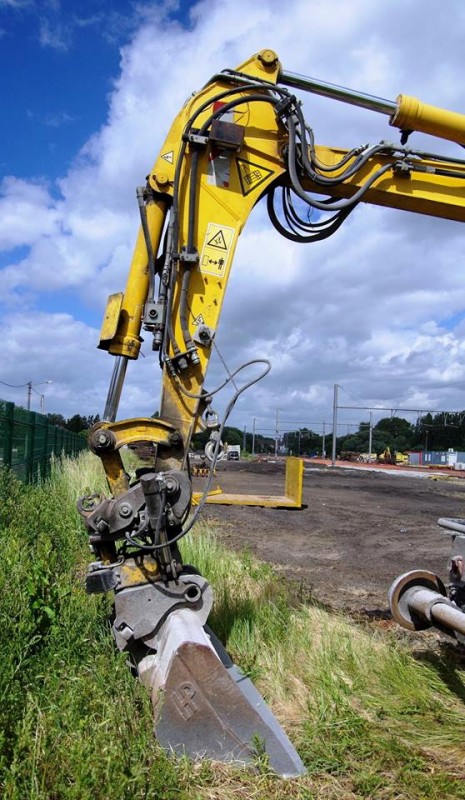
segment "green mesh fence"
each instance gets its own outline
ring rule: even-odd
[[[62,455],[74,455],[87,447],[86,439],[77,434],[51,424],[47,417],[35,412],[31,412],[16,406],[11,402],[0,400],[0,466],[10,468],[18,477],[26,482],[31,482],[47,476],[50,470],[50,463],[52,454],[58,457]]]

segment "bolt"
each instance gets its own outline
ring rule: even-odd
[[[90,439],[90,444],[91,448],[95,453],[101,450],[110,449],[115,443],[115,438],[112,432],[104,429],[96,430],[92,435]]]
[[[132,512],[132,508],[130,504],[126,502],[123,502],[119,507],[118,511],[119,515],[123,518],[126,518],[130,516]]]
[[[151,309],[149,312],[149,316],[154,319],[156,319],[158,315],[156,309]]]
[[[178,489],[179,485],[177,480],[172,476],[168,476],[165,480],[165,484],[166,490],[169,494],[173,493]]]
[[[154,176],[159,186],[166,186],[169,182],[169,178],[167,174],[163,173],[160,173]]]
[[[262,62],[266,66],[275,66],[278,60],[277,54],[272,50],[266,49],[261,51],[258,55],[258,60]]]

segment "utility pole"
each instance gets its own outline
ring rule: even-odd
[[[244,426],[243,433],[243,446],[242,444],[243,453],[246,449],[246,426]]]
[[[332,450],[332,466],[335,466],[336,460],[336,448],[337,426],[338,397],[338,385],[334,384],[333,414],[333,427]]]
[[[27,386],[27,410],[30,411],[31,409],[31,398],[33,389],[37,394],[39,394],[34,387],[40,385],[50,384],[54,381],[50,380],[46,380],[35,384],[31,381],[29,381],[22,386]],[[43,413],[44,406],[45,404],[45,400],[44,395],[40,395],[41,411]]]
[[[369,461],[371,464],[372,447],[372,443],[373,421],[373,413],[374,412],[370,411],[369,435],[369,445],[368,449],[369,457]]]
[[[255,431],[256,419],[254,416],[253,420],[252,439],[252,456],[256,455],[255,454]]]
[[[323,421],[323,425],[322,444],[322,458],[325,458],[326,456],[325,442],[326,434],[325,425],[325,421]]]
[[[275,441],[275,457],[277,457],[278,451],[279,431],[279,408],[277,408],[276,411],[276,420]]]
[[[297,455],[300,456],[301,438],[301,431],[299,427],[298,432],[298,448]]]

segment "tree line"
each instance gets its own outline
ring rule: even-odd
[[[47,413],[47,417],[51,424],[79,434],[87,435],[87,431],[96,423],[100,421],[100,417],[99,414],[95,415],[83,416],[78,413],[67,419],[63,415],[56,413]]]
[[[451,448],[458,451],[465,451],[465,412],[448,413],[442,412],[435,414],[428,413],[419,417],[414,424],[404,418],[395,416],[382,418],[372,428],[372,452],[378,455],[388,448],[393,452],[438,450],[445,451]],[[284,434],[286,448],[296,454],[308,455],[321,454],[323,441],[321,436],[306,428]],[[369,452],[370,424],[367,420],[360,423],[356,432],[337,437],[336,452],[349,451],[364,453]],[[325,448],[327,455],[332,449],[332,433],[325,436]]]

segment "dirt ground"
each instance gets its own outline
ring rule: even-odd
[[[377,618],[385,616],[388,609],[387,595],[392,579],[409,570],[425,567],[447,581],[450,535],[436,524],[439,517],[465,518],[465,480],[457,478],[449,480],[406,476],[397,472],[380,472],[363,469],[319,466],[309,461],[305,464],[303,496],[305,507],[301,510],[229,506],[205,506],[204,517],[216,521],[222,539],[233,549],[248,549],[260,559],[272,563],[285,577],[299,581],[310,591],[314,599],[329,607]],[[282,494],[284,485],[284,465],[279,463],[258,464],[242,461],[219,465],[213,486],[218,485],[226,492]],[[197,478],[195,488],[201,489],[201,481]]]

